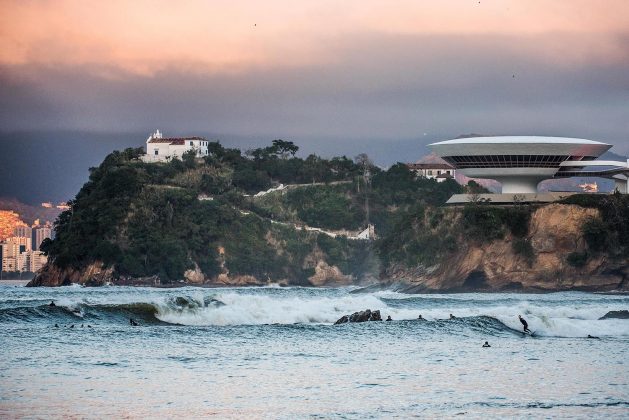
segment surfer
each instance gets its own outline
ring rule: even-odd
[[[51,301],[49,305],[49,307],[56,307],[56,303],[55,305],[54,301]]]
[[[392,319],[390,315],[389,315],[387,319],[385,320],[388,321],[392,321]]]
[[[488,342],[489,341],[485,341],[485,343],[481,346],[484,347],[482,348],[491,347]]]
[[[526,320],[520,315],[518,315],[519,319],[523,326],[523,330],[525,333],[527,332],[531,334],[531,332],[528,328],[528,324]]]
[[[130,318],[130,325],[135,326],[139,326],[139,322],[138,324],[133,318]]]
[[[417,319],[420,320],[424,320],[424,319],[420,313]]]
[[[450,314],[449,319],[453,320],[457,318],[452,314]]]
[[[588,334],[587,338],[590,339],[600,339],[600,337],[594,336]]]

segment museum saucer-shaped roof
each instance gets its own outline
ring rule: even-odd
[[[557,137],[531,136],[496,136],[494,137],[475,137],[450,140],[434,143],[429,145],[436,153],[442,157],[472,155],[472,156],[505,154],[506,155],[559,155],[571,160],[593,160],[612,147],[611,145],[596,141],[584,139]]]
[[[533,136],[496,136],[494,137],[474,137],[449,140],[428,145],[432,150],[461,173],[469,177],[495,179],[503,184],[503,192],[535,192],[537,184],[541,180],[554,177],[564,161],[592,161],[613,146],[592,140],[573,138]]]

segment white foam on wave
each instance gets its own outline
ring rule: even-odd
[[[212,306],[203,307],[203,293],[197,293],[195,299],[200,306],[191,308],[175,308],[161,300],[157,304],[159,310],[157,318],[165,322],[189,325],[242,325],[265,324],[332,323],[343,315],[366,309],[380,310],[383,318],[390,315],[396,320],[415,320],[420,312],[427,319],[447,319],[453,311],[457,317],[489,316],[497,319],[510,328],[520,331],[522,327],[516,315],[522,314],[528,321],[530,329],[540,336],[571,337],[583,337],[589,334],[597,336],[629,336],[629,322],[622,320],[599,320],[607,311],[623,309],[623,304],[582,305],[568,301],[563,305],[558,302],[541,299],[537,301],[521,300],[511,305],[471,304],[467,307],[450,308],[446,306],[437,306],[420,310],[404,304],[409,299],[406,295],[395,292],[377,292],[373,294],[353,294],[331,297],[317,295],[301,297],[291,296],[273,296],[265,294],[243,294],[235,292],[217,294],[216,298],[226,305],[218,307]],[[388,306],[381,298],[400,300],[401,306]]]
[[[375,296],[369,295],[350,295],[339,297],[281,297],[258,294],[221,293],[215,298],[226,305],[220,306],[209,305],[205,307],[183,308],[175,308],[171,305],[165,304],[158,304],[158,311],[157,318],[165,322],[187,325],[244,325],[267,324],[322,323],[332,323],[342,316],[359,310],[370,309],[376,310],[384,306],[383,302]]]
[[[165,289],[116,287],[95,289],[73,287],[46,293],[30,290],[16,292],[9,298],[19,300],[54,299],[58,306],[63,306],[72,310],[81,309],[85,305],[111,305],[143,303],[155,305],[157,318],[165,322],[184,325],[239,325],[317,323],[331,324],[344,315],[365,309],[380,310],[383,318],[389,315],[395,320],[414,320],[420,313],[427,320],[447,319],[451,313],[460,318],[484,316],[494,317],[513,330],[522,330],[517,315],[521,313],[527,320],[531,329],[541,336],[567,337],[602,336],[629,336],[629,321],[616,319],[598,320],[609,311],[628,309],[628,299],[626,295],[612,296],[585,294],[559,294],[537,295],[503,294],[411,295],[390,291],[382,291],[371,293],[348,293],[353,289],[336,290],[293,288],[223,289],[199,289],[195,288]],[[190,304],[177,305],[175,301],[178,296],[186,299]],[[209,303],[212,298],[226,304]]]
[[[158,305],[157,318],[165,322],[187,325],[243,325],[266,324],[333,323],[343,315],[366,309],[380,310],[383,318],[390,314],[394,320],[409,320],[416,319],[419,313],[428,320],[448,319],[451,312],[460,318],[483,316],[493,317],[514,330],[523,329],[516,315],[522,314],[528,320],[530,329],[540,336],[571,337],[583,337],[589,334],[597,336],[629,336],[629,321],[616,319],[599,320],[607,311],[623,309],[621,303],[597,305],[571,306],[569,302],[564,306],[557,307],[555,302],[532,303],[528,301],[520,301],[511,306],[502,305],[496,306],[486,305],[450,308],[437,306],[421,309],[405,306],[399,307],[389,306],[379,298],[382,294],[347,295],[332,297],[317,296],[307,297],[281,296],[271,296],[263,294],[241,294],[234,292],[220,294],[215,297],[226,305],[218,307],[210,305],[203,307],[201,298],[198,307],[175,308],[169,304]],[[385,294],[388,299],[392,299],[392,294]]]
[[[453,308],[441,307],[431,307],[419,309],[398,308],[390,308],[389,311],[394,319],[415,319],[420,312],[426,320],[448,319],[451,312],[458,318],[485,316],[495,318],[511,329],[522,330],[522,326],[517,315],[522,315],[527,321],[530,329],[540,336],[565,337],[584,337],[588,335],[599,336],[629,336],[629,321],[621,319],[614,319],[598,320],[609,311],[626,309],[626,305],[619,303],[607,303],[599,305],[579,305],[574,302],[567,301],[561,306],[556,302],[540,302],[520,301],[510,305],[477,305],[466,307],[457,306]]]

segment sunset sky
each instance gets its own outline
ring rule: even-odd
[[[545,134],[591,138],[616,144],[616,152],[629,153],[629,2],[625,0],[507,1],[503,0],[449,1],[275,1],[24,1],[0,1],[0,129],[5,132],[24,130],[78,130],[100,132],[150,132],[159,127],[168,134],[206,134],[290,139],[316,150],[317,141],[346,142],[359,145],[361,141],[392,142],[416,138],[421,143],[472,132],[488,134]]]

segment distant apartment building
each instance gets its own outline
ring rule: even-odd
[[[0,244],[0,250],[2,258],[14,258],[18,255],[20,254],[21,249],[20,244],[7,241],[6,241]]]
[[[29,261],[29,255],[31,251],[29,250],[28,252],[24,252],[20,254],[15,257],[16,262],[15,265],[15,271],[22,272],[29,271],[30,266]]]
[[[3,227],[5,233],[12,232],[0,238],[0,270],[7,272],[34,272],[40,270],[47,261],[47,256],[39,251],[39,247],[45,238],[52,238],[54,233],[50,221],[41,226],[38,218],[34,223],[32,227],[24,224],[14,212],[3,212],[4,218],[0,218],[0,227]]]
[[[17,261],[16,257],[3,257],[2,260],[2,271],[7,272],[13,272],[17,271]]]
[[[176,157],[181,159],[184,154],[189,151],[194,151],[197,157],[208,156],[208,146],[209,142],[204,138],[200,137],[187,137],[165,138],[159,130],[158,130],[146,139],[146,154],[141,159],[146,162],[166,162]]]
[[[32,250],[32,237],[13,236],[5,240],[5,243],[11,246],[17,246],[18,252],[20,253],[25,252],[28,250]]]
[[[14,229],[14,236],[17,237],[24,237],[31,238],[33,233],[32,228],[28,226],[24,225],[20,226],[16,226]]]
[[[44,239],[52,239],[52,235],[53,233],[51,225],[41,225],[33,228],[33,236],[34,242],[32,243],[34,251],[38,251]]]
[[[27,254],[27,259],[26,264],[27,270],[23,270],[25,271],[36,272],[40,270],[47,262],[47,256],[42,253],[43,252],[37,251],[33,251],[28,253]]]
[[[25,246],[17,243],[5,243],[0,244],[1,270],[7,272],[27,272],[25,271],[35,272],[41,269],[47,262],[47,256],[40,251],[34,251],[30,249],[25,249]]]
[[[434,179],[438,182],[442,182],[447,179],[451,179],[455,177],[455,169],[447,163],[410,163],[412,164],[407,164],[408,168],[416,175],[414,176],[430,179]]]
[[[0,256],[2,263],[1,271],[16,271],[17,267],[17,258],[20,254],[20,245],[16,243],[9,242],[5,242],[0,244]]]

